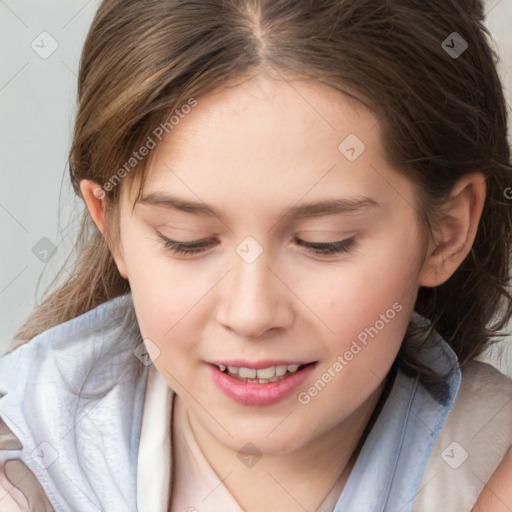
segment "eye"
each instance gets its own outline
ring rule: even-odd
[[[202,253],[212,246],[216,238],[210,238],[187,242],[181,242],[169,239],[158,232],[158,234],[165,248],[177,255],[190,255]],[[328,255],[346,253],[352,249],[356,242],[355,236],[345,240],[333,242],[319,242],[317,243],[307,242],[295,237],[296,244],[306,247],[310,251],[319,255]]]
[[[322,242],[316,243],[306,242],[300,239],[296,238],[295,239],[298,244],[306,247],[311,250],[317,254],[322,255],[327,255],[345,253],[349,252],[354,246],[356,242],[356,238],[354,235],[353,237],[343,240],[335,242]]]
[[[203,252],[209,248],[215,240],[214,238],[203,239],[189,242],[181,242],[172,240],[164,236],[160,233],[158,233],[159,237],[160,237],[165,248],[171,250],[175,254],[179,255],[180,254],[197,254]]]

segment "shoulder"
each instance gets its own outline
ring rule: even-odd
[[[137,355],[136,350],[142,341],[133,306],[131,295],[124,295],[111,300],[77,317],[55,326],[41,333],[26,343],[5,354],[0,357],[0,392],[9,394],[10,392],[23,393],[22,387],[37,381],[47,383],[59,379],[64,388],[70,388],[77,382],[96,382],[101,380],[115,368],[116,378],[122,373],[128,377],[142,365],[132,356]]]
[[[114,477],[119,481],[130,478],[131,465],[118,462],[121,458],[131,456],[138,435],[137,426],[144,395],[146,364],[136,351],[142,341],[130,297],[122,296],[40,334],[27,343],[0,357],[0,511],[28,510],[42,512],[53,511],[49,499],[56,504],[62,495],[78,503],[83,498],[75,495],[73,485],[56,477],[65,469],[74,468],[76,480],[88,485],[94,481],[100,489],[106,478],[95,469],[96,462],[109,459],[107,463],[118,464],[124,469],[116,472]],[[59,448],[59,456],[52,464],[51,472],[32,455],[42,442]],[[106,448],[99,428],[109,432],[114,426],[118,431]],[[87,458],[80,464],[75,463],[77,452],[87,453]],[[104,498],[115,503],[117,487]],[[121,416],[127,422],[118,422]],[[77,505],[74,510],[84,510]],[[73,429],[74,436],[67,435]],[[92,431],[99,435],[91,436]]]
[[[486,446],[492,442],[501,452],[502,457],[512,443],[512,381],[489,363],[472,360],[461,368],[461,381],[460,388],[444,428],[446,435],[456,436],[467,440],[468,448],[475,451],[478,446]],[[472,432],[469,438],[468,432]]]
[[[512,436],[512,423],[508,425],[506,420],[512,418],[512,381],[493,366],[484,362],[473,360],[461,367],[461,384],[447,422],[445,428],[449,429],[462,422],[466,429],[470,424],[483,429],[500,424],[508,430],[508,434]]]
[[[488,363],[472,360],[461,367],[461,380],[459,389],[452,407],[442,428],[424,474],[413,508],[414,512],[423,512],[435,510],[435,504],[443,503],[443,509],[447,512],[452,511],[471,510],[482,490],[504,458],[512,443],[512,381]]]
[[[507,512],[512,510],[512,448],[504,458],[500,465],[486,485],[479,497],[475,506],[472,512]]]
[[[479,496],[474,508],[474,512],[505,512],[511,510],[512,506],[512,438],[509,438],[508,452],[504,455],[499,465],[487,482]],[[480,375],[483,380],[483,386],[490,384],[490,391],[494,392],[504,399],[508,401],[503,404],[503,409],[509,409],[512,401],[512,380],[511,380],[489,365],[480,363],[479,368],[483,368],[476,375]],[[507,418],[512,429],[512,417],[505,412]],[[490,398],[487,393],[486,398]],[[496,412],[499,415],[501,411]]]
[[[461,367],[461,371],[464,383],[466,388],[474,389],[478,389],[478,394],[487,394],[496,390],[505,395],[512,396],[512,380],[489,363],[476,360],[471,360]]]

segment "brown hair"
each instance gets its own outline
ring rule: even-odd
[[[487,195],[479,228],[470,254],[447,282],[435,288],[420,288],[415,308],[451,345],[462,363],[479,354],[487,344],[496,339],[512,314],[512,300],[508,291],[512,229],[512,208],[503,195],[511,180],[510,150],[507,140],[507,112],[502,87],[496,69],[497,56],[489,43],[481,2],[473,0],[225,0],[103,0],[94,19],[83,49],[78,80],[78,109],[69,159],[71,179],[76,194],[81,196],[79,181],[86,178],[104,186],[170,115],[194,98],[265,68],[278,76],[312,78],[354,97],[379,117],[384,143],[390,163],[418,186],[418,212],[432,234],[437,212],[459,177],[478,170],[486,177]],[[118,274],[107,244],[85,210],[76,246],[77,256],[73,274],[47,295],[16,335],[17,347],[48,328],[77,316],[113,298],[129,292],[129,283]],[[116,243],[119,189],[136,177],[142,187],[151,158],[151,153],[117,186],[105,187],[111,243]],[[446,51],[444,42],[456,31],[467,42],[468,48],[457,58]],[[398,358],[414,366],[414,343],[404,343]],[[405,338],[411,338],[415,327],[411,325]]]

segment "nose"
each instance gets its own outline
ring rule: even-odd
[[[249,263],[236,256],[234,266],[223,281],[221,297],[217,318],[218,322],[241,337],[249,339],[260,339],[271,330],[285,329],[292,324],[294,316],[292,300],[293,295],[287,286],[285,277],[279,275],[279,271],[273,268],[264,251],[255,262]]]

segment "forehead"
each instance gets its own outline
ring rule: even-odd
[[[227,205],[261,212],[262,207],[279,206],[305,198],[309,200],[335,192],[339,195],[366,196],[373,193],[381,196],[383,187],[389,187],[382,178],[383,174],[393,171],[386,162],[380,138],[380,128],[375,116],[360,103],[349,96],[328,86],[312,80],[276,80],[262,73],[247,80],[233,83],[196,99],[197,105],[183,114],[155,150],[141,197],[162,191],[197,201],[203,198],[209,203]]]

